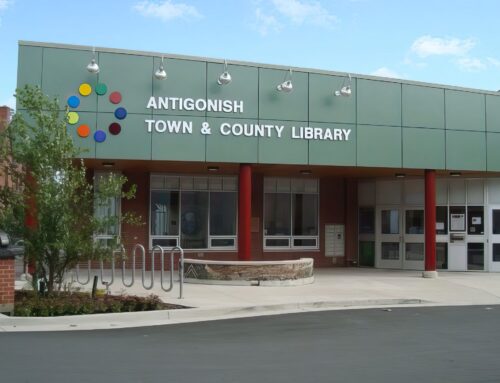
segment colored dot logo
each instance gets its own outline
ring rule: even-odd
[[[98,83],[93,89],[91,85],[87,83],[81,83],[78,88],[78,95],[71,95],[67,100],[68,107],[72,109],[76,109],[81,105],[81,100],[79,96],[83,97],[87,97],[92,94],[92,89],[96,93],[97,96],[103,96],[107,94],[108,90],[107,85],[103,83]],[[127,116],[127,111],[124,107],[118,106],[122,100],[122,95],[119,91],[114,91],[109,94],[108,99],[110,103],[117,106],[114,112],[114,117],[118,120],[124,120]],[[77,135],[82,138],[88,138],[91,134],[91,127],[87,124],[81,124],[76,129]],[[67,124],[74,125],[78,124],[80,117],[76,111],[73,110],[67,113]],[[122,128],[119,122],[113,122],[108,126],[108,130],[111,135],[115,136],[121,134]],[[101,129],[97,129],[93,134],[94,142],[101,143],[106,140],[107,136],[106,132]]]

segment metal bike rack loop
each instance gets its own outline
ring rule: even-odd
[[[140,244],[136,244],[134,248],[135,253],[135,249],[139,248],[141,252],[142,266],[142,271],[141,276],[143,288],[147,290],[151,290],[154,286],[154,253],[151,253],[151,269],[150,284],[146,286],[146,276],[145,278],[146,271],[146,254],[144,246]]]
[[[165,255],[164,248],[158,245],[155,245],[152,249],[152,253],[153,259],[156,252],[157,251],[161,252],[160,253],[161,266],[160,275],[160,284],[163,291],[168,292],[172,290],[173,288],[173,275],[174,263],[173,254],[171,254],[170,263],[170,268],[169,272],[170,276],[170,284],[169,288],[165,288],[164,285],[164,261]]]
[[[79,284],[83,285],[87,285],[90,281],[91,277],[90,278],[91,270],[91,260],[88,260],[87,274],[87,278],[85,281],[81,281],[80,278],[80,272],[79,265],[77,262],[76,267],[76,279]]]
[[[130,284],[125,282],[125,278],[126,262],[125,249],[123,249],[122,258],[122,268],[121,272],[122,278],[122,282],[125,287],[131,287],[134,285],[135,279],[135,275],[136,257],[135,259],[136,253],[136,249],[139,245],[135,245],[132,251],[132,272]]]
[[[177,251],[181,252],[180,253],[178,268],[179,274],[179,299],[183,299],[183,292],[184,272],[184,251],[181,247],[177,246],[172,249],[171,254],[172,259],[174,254]]]
[[[106,286],[106,293],[109,294],[109,287],[114,283],[115,275],[115,253],[118,251],[112,251],[111,262],[111,278],[109,281],[105,281],[104,278],[104,262],[102,258],[100,260],[100,265],[101,283]],[[125,253],[125,249],[123,245],[120,245],[120,253],[124,254]]]

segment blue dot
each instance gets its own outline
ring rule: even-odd
[[[116,118],[120,120],[122,120],[127,116],[127,112],[125,108],[121,107],[120,107],[116,109],[114,113]]]
[[[104,142],[106,139],[106,134],[105,132],[101,130],[97,130],[94,134],[94,140],[99,143]]]
[[[70,96],[67,101],[68,106],[72,108],[77,108],[80,104],[80,100],[77,96],[73,95],[74,96]]]

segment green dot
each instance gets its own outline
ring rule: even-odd
[[[99,83],[95,88],[95,92],[99,95],[105,95],[107,91],[107,86],[105,84],[101,83]]]
[[[68,123],[72,125],[76,124],[79,120],[79,116],[78,113],[74,112],[69,112],[67,115],[67,119]]]

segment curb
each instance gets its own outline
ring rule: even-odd
[[[58,317],[16,317],[0,316],[0,332],[80,331],[85,330],[100,330],[143,327],[187,323],[250,317],[317,311],[390,307],[401,307],[426,306],[430,303],[419,299],[373,299],[371,300],[325,301],[279,304],[256,306],[234,306],[214,308],[195,308],[124,313],[93,314]]]

